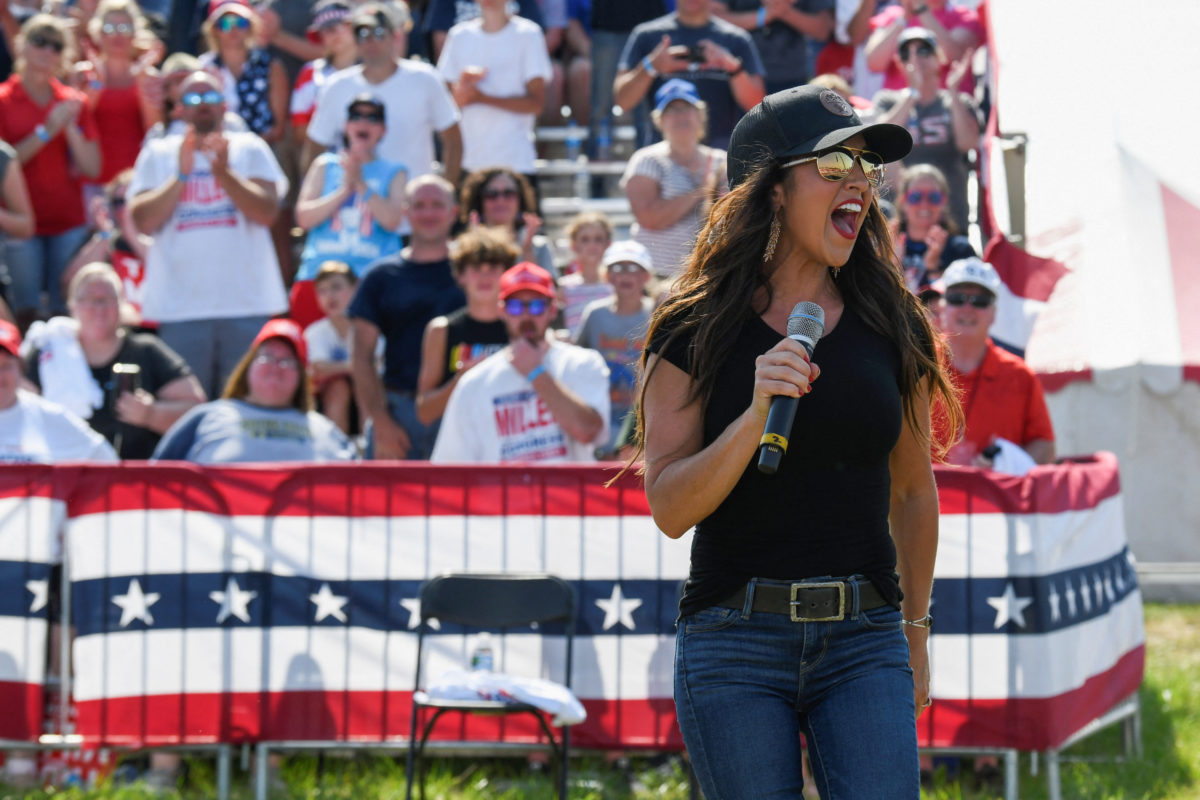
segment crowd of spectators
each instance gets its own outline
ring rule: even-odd
[[[986,41],[983,12],[965,0],[439,0],[388,1],[104,0],[62,4],[19,0],[0,9],[0,222],[3,316],[25,334],[23,391],[41,393],[86,421],[126,458],[201,456],[197,434],[243,437],[215,450],[265,460],[306,428],[314,458],[366,457],[445,460],[464,441],[500,458],[609,458],[620,452],[637,386],[634,364],[653,305],[669,294],[713,203],[729,190],[724,147],[738,118],[766,95],[812,81],[840,94],[864,117],[908,126],[917,146],[884,189],[899,269],[944,327],[954,354],[966,343],[954,310],[988,310],[943,284],[950,265],[977,255],[969,237],[974,167],[988,101],[976,51]],[[587,126],[586,157],[608,159],[617,122],[633,123],[634,147],[618,183],[633,220],[627,231],[593,210],[576,216],[558,245],[539,212],[546,185],[537,168],[539,123]],[[510,404],[521,441],[469,431],[460,420],[470,386],[477,397]],[[998,433],[969,432],[972,463]],[[955,359],[963,382],[981,386],[971,358]],[[608,385],[602,399],[568,363]],[[529,424],[559,426],[555,444]],[[286,409],[300,416],[288,422],[264,422]]]

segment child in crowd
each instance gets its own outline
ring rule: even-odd
[[[325,317],[304,328],[304,336],[308,350],[310,363],[309,370],[320,410],[344,432],[351,433],[351,407],[353,398],[350,355],[351,339],[351,324],[346,312],[356,288],[357,278],[348,263],[330,260],[321,264],[314,278],[314,286],[318,304]]]
[[[559,305],[562,310],[564,326],[570,338],[575,338],[581,322],[584,308],[591,302],[611,296],[613,288],[605,281],[601,261],[612,240],[612,224],[602,213],[584,212],[573,218],[566,231],[575,257],[564,269],[565,275],[558,282]]]
[[[621,444],[619,438],[625,417],[633,409],[637,394],[637,362],[642,350],[649,319],[655,305],[646,292],[653,266],[649,251],[640,243],[633,240],[614,243],[605,252],[602,260],[613,295],[594,301],[585,308],[574,344],[600,351],[610,371],[611,437],[607,445],[598,451],[598,459],[615,458]]]

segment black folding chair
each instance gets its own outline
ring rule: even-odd
[[[571,586],[560,578],[546,574],[460,574],[438,576],[423,584],[420,594],[420,622],[406,781],[406,800],[411,800],[413,782],[422,759],[426,743],[436,722],[446,712],[465,714],[528,714],[537,719],[557,763],[557,780],[559,797],[566,800],[569,748],[569,727],[563,725],[561,736],[556,738],[549,722],[549,714],[530,704],[482,700],[442,700],[429,697],[422,689],[422,659],[426,635],[430,632],[429,620],[436,619],[442,624],[457,624],[468,628],[493,631],[541,625],[561,622],[566,644],[564,685],[570,687],[575,619],[575,595]],[[420,797],[425,798],[425,777],[423,769],[420,778]],[[432,710],[422,727],[418,724],[423,710]],[[536,745],[529,749],[542,749]]]

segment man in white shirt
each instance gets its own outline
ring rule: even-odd
[[[223,125],[225,105],[220,78],[199,70],[184,80],[181,93],[187,132],[147,142],[139,155],[127,194],[133,221],[139,231],[154,237],[147,255],[142,307],[143,317],[159,322],[159,336],[188,362],[210,397],[217,396],[231,371],[268,318],[287,310],[287,299],[269,229],[289,184],[268,145],[253,133],[225,131]]]
[[[21,340],[17,327],[0,319],[0,463],[49,463],[59,461],[87,461],[114,462],[118,460],[113,448],[99,433],[61,406],[20,388],[23,362],[19,354]]]
[[[509,345],[470,369],[460,379],[450,396],[431,458],[435,462],[594,462],[596,447],[606,442],[610,407],[607,366],[598,352],[562,342],[545,334],[556,312],[556,287],[549,273],[531,262],[522,262],[507,270],[500,278],[501,316],[509,332]]]
[[[438,69],[451,87],[463,117],[463,168],[468,171],[503,165],[532,178],[535,172],[534,123],[544,104],[546,85],[553,73],[543,32],[535,22],[507,13],[507,0],[476,0],[482,13],[479,17],[456,25],[449,31],[438,62]]]
[[[349,20],[358,44],[360,64],[335,74],[321,90],[308,130],[303,162],[306,167],[322,152],[340,148],[350,101],[364,91],[380,98],[386,110],[385,133],[376,150],[378,158],[406,165],[409,180],[434,171],[434,133],[441,139],[443,175],[453,183],[459,181],[462,155],[462,139],[458,124],[458,110],[436,70],[425,64],[405,58],[408,19],[398,19],[393,8],[369,1],[359,8]]]

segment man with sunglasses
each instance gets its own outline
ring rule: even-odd
[[[940,70],[944,57],[932,32],[920,27],[907,29],[901,34],[897,57],[909,86],[901,90],[881,90],[874,98],[878,121],[906,126],[913,138],[914,147],[904,164],[933,164],[945,175],[949,188],[949,214],[960,231],[966,231],[968,219],[968,153],[977,146],[983,123],[982,116],[972,96],[955,89],[941,88]],[[970,53],[952,65],[946,80],[946,86],[956,86],[969,71]]]
[[[950,374],[961,395],[965,424],[963,439],[953,447],[948,455],[949,463],[993,468],[998,438],[1021,448],[1038,464],[1053,463],[1055,456],[1054,433],[1040,381],[1023,360],[997,346],[987,334],[996,316],[996,301],[1003,283],[991,265],[973,256],[953,262],[947,269],[941,282],[944,292],[940,314],[941,326],[950,347],[951,363]]]
[[[184,79],[180,91],[186,132],[147,142],[139,155],[128,191],[130,216],[140,232],[154,236],[147,257],[142,310],[147,318],[160,322],[159,336],[191,365],[210,397],[219,394],[225,380],[266,320],[287,309],[286,297],[269,229],[289,184],[267,143],[252,133],[223,130],[225,107],[220,79],[201,70]]]
[[[476,365],[460,379],[447,404],[431,460],[443,463],[467,462],[484,463],[543,461],[552,462],[593,462],[595,448],[606,441],[610,411],[608,368],[599,352],[562,342],[545,334],[556,312],[556,289],[552,275],[532,262],[522,262],[507,270],[500,278],[500,310],[509,334],[509,346]]]
[[[442,147],[442,175],[453,183],[459,180],[462,157],[462,138],[458,123],[459,113],[447,88],[432,66],[405,58],[407,29],[412,25],[406,10],[398,13],[400,7],[369,2],[359,7],[349,20],[357,42],[360,64],[345,70],[330,78],[320,94],[308,129],[303,161],[305,171],[320,152],[338,149],[347,118],[347,108],[352,98],[366,92],[378,97],[387,109],[386,131],[376,150],[381,159],[406,165],[411,179],[434,171],[434,135],[440,139]],[[400,232],[408,233],[406,222]]]

